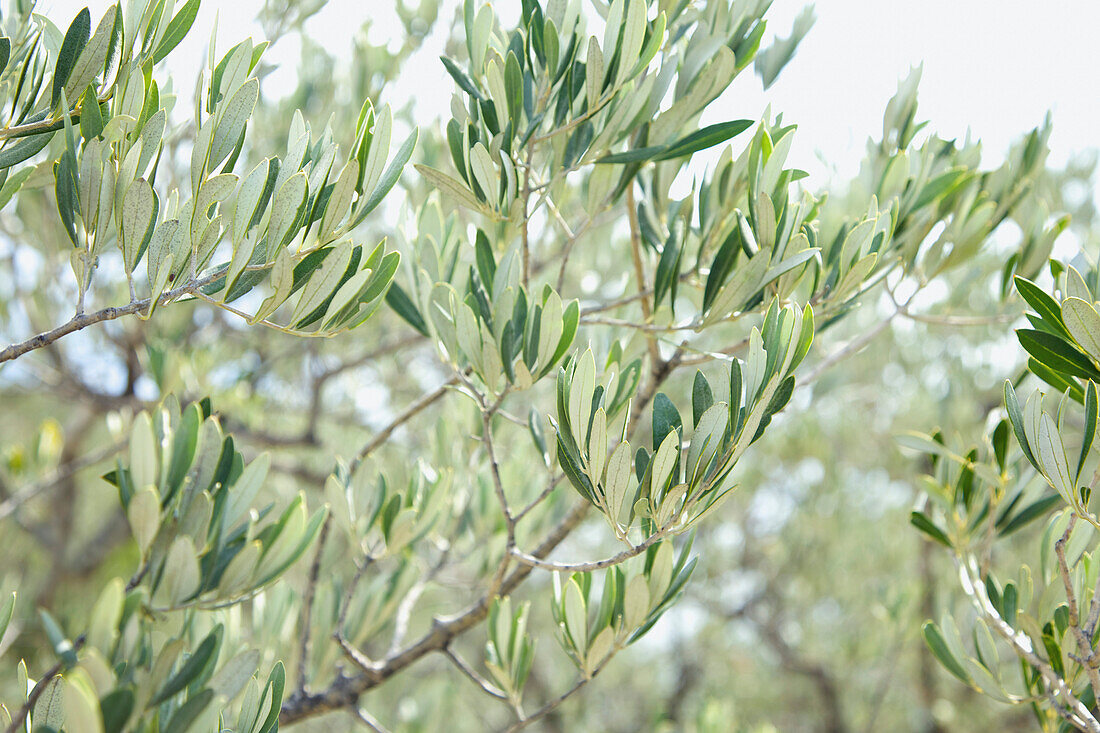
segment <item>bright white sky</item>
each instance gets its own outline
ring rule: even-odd
[[[854,175],[868,136],[880,134],[883,111],[898,82],[913,65],[924,63],[919,112],[943,138],[964,137],[969,129],[984,142],[987,166],[998,162],[1013,139],[1041,122],[1048,109],[1054,113],[1053,162],[1062,163],[1074,154],[1100,145],[1100,48],[1094,30],[1100,27],[1100,4],[1091,0],[1062,0],[1046,3],[1016,0],[818,0],[816,24],[774,86],[765,93],[755,75],[747,70],[703,121],[760,116],[767,104],[800,127],[789,162],[811,172],[810,188],[825,184],[829,171],[823,159],[841,176]],[[204,55],[215,13],[219,16],[219,54],[244,34],[263,35],[252,21],[263,0],[206,0],[174,70],[180,90],[188,90]],[[351,39],[368,17],[373,17],[372,41],[400,32],[391,3],[384,0],[332,0],[310,24],[309,31],[336,53],[351,49]],[[441,34],[437,33],[386,101],[399,105],[412,94],[420,107],[420,125],[430,122],[432,116],[446,114],[453,85],[437,60]],[[40,0],[40,10],[64,29],[76,12],[88,3],[95,21],[110,3],[106,0]],[[277,94],[277,85],[289,83],[299,53],[296,38],[283,39],[267,59],[284,66],[264,84],[266,94]],[[768,16],[770,30],[785,36],[805,0],[776,0]],[[499,13],[517,14],[519,0],[497,0]],[[441,25],[454,16],[444,14]]]

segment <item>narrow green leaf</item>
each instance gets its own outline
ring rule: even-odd
[[[29,159],[44,149],[49,143],[57,129],[42,133],[17,139],[14,143],[7,145],[0,151],[0,169],[8,168]],[[58,125],[57,130],[62,126]]]
[[[385,196],[393,187],[399,179],[404,167],[408,162],[415,148],[418,138],[418,130],[414,129],[413,133],[406,139],[396,153],[362,206],[357,205],[355,219],[349,230],[361,223],[365,217],[377,207]]]
[[[692,396],[693,418],[693,427],[698,427],[700,417],[714,404],[714,399],[712,391],[709,384],[701,370],[697,370],[694,380]]]
[[[739,134],[753,125],[754,121],[745,119],[714,124],[703,128],[682,138],[671,145],[663,152],[654,157],[654,161],[662,161],[687,156],[699,151],[722,143]]]
[[[167,725],[162,729],[163,733],[188,733],[191,729],[193,724],[197,722],[199,717],[214,700],[214,691],[208,688],[195,695],[189,697],[185,703],[177,709],[168,721]]]
[[[1021,529],[1037,519],[1042,518],[1058,507],[1062,505],[1064,501],[1062,497],[1054,492],[1033,502],[1009,519],[1007,515],[998,520],[997,525],[1000,536],[1007,536]]]
[[[153,62],[158,63],[166,57],[183,39],[191,29],[199,10],[200,0],[189,0],[171,19],[161,40],[153,54]]]
[[[910,521],[912,525],[932,539],[946,547],[951,548],[952,544],[945,533],[936,525],[932,521],[926,514],[916,511],[912,511],[910,515]]]
[[[52,88],[51,107],[56,107],[61,99],[61,95],[82,51],[87,43],[91,33],[91,19],[89,9],[86,7],[80,11],[67,30],[55,64]]]
[[[966,671],[950,651],[937,625],[931,621],[927,621],[922,627],[922,635],[927,645],[937,659],[949,672],[968,685],[972,682]]]
[[[168,700],[184,689],[192,680],[196,679],[216,653],[222,628],[220,624],[212,629],[187,660],[150,701],[147,707],[152,708]]]
[[[426,337],[430,335],[427,325],[413,301],[398,283],[393,283],[387,292],[385,302],[404,320],[422,335]]]
[[[664,393],[658,393],[654,399],[652,410],[652,439],[653,450],[657,451],[667,435],[673,430],[682,431],[682,420],[675,406]]]
[[[1004,401],[1014,433],[1021,448],[1028,460],[1034,467],[1038,468],[1037,462],[1032,452],[1026,436],[1021,408],[1014,390],[1010,381],[1006,380],[1004,386]]]
[[[104,731],[121,731],[131,715],[134,705],[134,694],[130,689],[121,688],[113,691],[101,698],[99,702]]]
[[[472,78],[453,60],[445,55],[441,55],[440,59],[448,73],[460,88],[478,101],[483,101],[485,98]]]
[[[1089,380],[1086,387],[1085,410],[1085,420],[1080,453],[1075,475],[1075,482],[1080,484],[1083,469],[1095,437],[1098,418],[1097,384]]]
[[[653,159],[658,155],[667,150],[668,146],[663,145],[638,148],[620,153],[606,155],[594,161],[597,164],[623,164],[647,161]]]
[[[942,199],[962,186],[973,175],[967,168],[956,168],[940,175],[926,184],[912,206],[912,210],[916,211],[933,202]]]
[[[417,164],[415,168],[429,183],[461,204],[474,211],[483,211],[483,206],[470,189],[457,180],[442,172],[428,166]]]
[[[1057,301],[1029,280],[1016,275],[1013,280],[1019,293],[1024,299],[1036,312],[1048,326],[1066,336],[1070,336],[1062,317],[1062,308]]]
[[[1100,372],[1090,359],[1065,340],[1047,332],[1031,329],[1016,329],[1018,339],[1025,350],[1039,362],[1056,371],[1072,376],[1100,382]]]

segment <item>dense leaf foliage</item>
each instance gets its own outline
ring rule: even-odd
[[[767,0],[545,0],[498,10],[485,2],[393,4],[407,37],[375,45],[364,32],[346,76],[300,29],[323,4],[268,0],[261,15],[268,41],[214,38],[190,105],[163,71],[198,18],[199,0],[128,0],[59,27],[18,1],[0,23],[0,253],[5,255],[0,391],[12,419],[0,427],[0,526],[15,539],[0,575],[0,722],[10,731],[318,731],[349,718],[384,731],[376,715],[413,730],[498,728],[730,730],[734,695],[751,703],[738,724],[805,728],[814,713],[725,659],[749,659],[765,644],[783,669],[813,680],[829,730],[848,730],[847,705],[897,728],[914,720],[884,704],[889,684],[833,677],[889,658],[935,610],[931,569],[920,578],[920,605],[883,600],[860,586],[852,618],[876,607],[890,623],[837,623],[816,638],[829,662],[807,661],[789,629],[826,623],[819,606],[855,582],[812,546],[820,527],[864,541],[852,563],[893,563],[889,538],[930,568],[932,543],[949,549],[972,612],[922,626],[928,649],[955,678],[1002,702],[1030,705],[1042,725],[1098,730],[1093,691],[1100,685],[1092,497],[1100,364],[1099,274],[1086,260],[1051,261],[1055,240],[1068,226],[1059,173],[1046,168],[1049,121],[1027,134],[996,169],[983,168],[979,144],[938,138],[917,117],[918,70],[902,81],[854,182],[813,181],[790,160],[796,128],[777,114],[751,121],[736,114],[736,81],[751,64],[770,87],[814,22],[808,9],[785,38],[766,36]],[[893,397],[862,413],[843,403],[876,339],[901,338],[899,323],[1003,331],[1025,303],[1030,327],[1015,331],[1030,360],[1005,389],[988,438],[972,449],[945,432],[904,434],[896,443],[923,453],[927,476],[893,451]],[[842,511],[789,506],[771,531],[753,500],[813,462],[839,487],[842,468],[886,463],[923,492],[918,506],[877,521],[848,498]],[[438,69],[454,85],[447,120],[420,120],[416,105],[374,106],[441,24],[446,38]],[[293,31],[303,38],[298,88],[279,98],[267,83],[269,46]],[[966,397],[937,412],[918,394],[904,420],[958,418],[959,429],[977,430],[975,369],[951,374]],[[1034,540],[1033,525],[1045,525],[1039,566],[1002,581],[994,546]],[[624,705],[573,708],[595,678],[612,676]],[[1032,375],[1064,395],[1054,413],[1039,392],[1019,401]],[[905,597],[913,586],[891,566],[873,578]],[[922,726],[936,716],[932,690],[918,708]],[[948,698],[994,721],[990,709],[944,691]],[[748,627],[748,652],[724,629]],[[938,312],[937,288],[952,307],[974,315]],[[821,438],[829,418],[848,440]],[[932,670],[907,674],[930,691]],[[907,519],[931,544],[900,531]]]

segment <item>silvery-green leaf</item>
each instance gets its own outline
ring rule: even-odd
[[[1062,302],[1062,317],[1067,329],[1080,346],[1095,360],[1100,359],[1100,315],[1088,301],[1075,297],[1071,297]]]
[[[487,150],[479,141],[474,146],[470,153],[470,164],[474,174],[474,178],[482,190],[490,206],[496,207],[499,182],[497,171]]]
[[[131,431],[130,446],[130,457],[129,466],[132,486],[140,488],[150,485],[156,485],[158,480],[157,446],[153,431],[152,423],[148,413],[142,412],[135,417]]]
[[[605,73],[603,56],[598,43],[595,37],[590,37],[587,51],[585,71],[586,95],[589,113],[597,109],[601,96],[602,85]]]
[[[152,161],[160,146],[167,123],[167,114],[164,109],[160,109],[149,118],[142,129],[140,138],[141,146],[141,152],[137,163],[136,174],[140,176],[146,176],[148,165]]]
[[[124,595],[124,585],[121,578],[116,577],[107,582],[93,606],[89,615],[86,637],[88,645],[97,649],[109,652],[117,635],[117,628],[122,614]]]
[[[483,211],[483,205],[465,185],[447,174],[427,166],[416,164],[415,168],[432,186],[451,197],[464,206],[474,211]]]
[[[260,542],[255,540],[245,544],[229,563],[219,580],[218,589],[220,597],[231,597],[247,590],[251,587],[262,552],[262,546]]]
[[[234,700],[257,669],[261,656],[259,650],[248,650],[242,652],[226,663],[222,667],[213,677],[209,683],[211,688],[218,694],[223,696],[229,701]]]
[[[583,655],[587,646],[587,622],[585,605],[581,590],[573,579],[569,579],[565,584],[563,591],[563,607],[566,630],[575,648]]]
[[[389,154],[392,129],[392,113],[388,105],[385,105],[378,114],[370,144],[370,148],[363,169],[363,176],[362,191],[366,194],[374,190],[382,174],[383,168]]]
[[[207,162],[209,155],[214,126],[209,121],[201,127],[196,135],[191,157],[191,189],[193,193],[197,192],[200,184],[208,170]]]
[[[255,216],[265,189],[270,169],[270,159],[265,158],[252,169],[245,177],[238,191],[232,229],[232,235],[234,244],[242,241],[249,225]]]
[[[122,210],[122,238],[123,251],[128,272],[132,272],[137,264],[142,245],[151,233],[157,210],[157,199],[152,187],[143,179],[138,179],[129,186],[124,198]]]
[[[86,231],[94,231],[96,224],[96,218],[99,212],[99,201],[104,165],[102,158],[103,142],[97,139],[86,141],[81,156],[79,178],[79,198],[81,214]]]
[[[305,532],[308,518],[306,509],[299,496],[290,510],[289,516],[280,533],[265,548],[256,572],[257,577],[262,580],[276,571],[293,555],[300,543]]]
[[[282,247],[290,234],[302,208],[305,204],[308,193],[307,175],[303,172],[298,172],[288,178],[284,184],[277,191],[273,199],[269,224],[269,257],[274,249]]]
[[[116,4],[109,7],[102,17],[93,35],[81,52],[71,72],[65,87],[66,96],[70,99],[74,99],[76,94],[81,93],[98,76],[103,73],[108,54],[111,49],[117,13],[119,8]]]
[[[719,448],[728,423],[728,404],[720,402],[705,410],[692,437],[688,455],[687,467],[689,484],[695,485],[710,462],[716,454]]]
[[[623,611],[623,622],[626,629],[634,629],[640,627],[645,620],[649,612],[650,602],[650,596],[645,576],[636,575],[627,582],[624,598]]]
[[[232,488],[224,512],[224,520],[226,528],[234,528],[252,505],[267,476],[271,463],[270,455],[264,451],[246,466]]]
[[[607,458],[607,420],[605,410],[601,407],[596,410],[593,416],[591,433],[588,446],[588,471],[594,485],[598,482],[603,473]]]
[[[344,308],[360,295],[374,273],[368,269],[357,271],[334,293],[333,297],[326,310],[325,316],[327,320],[323,328],[327,330]]]
[[[678,478],[672,475],[678,458],[679,434],[676,430],[671,430],[662,442],[651,463],[651,495],[655,497],[665,489],[670,480],[675,484]]]
[[[251,78],[238,88],[225,105],[212,138],[209,162],[211,168],[220,165],[235,149],[255,108],[259,93],[259,79]]]
[[[466,358],[480,371],[482,354],[482,345],[480,328],[476,317],[472,309],[465,302],[454,302],[454,310],[455,326],[458,344]]]
[[[575,442],[579,447],[585,444],[595,385],[595,367],[593,353],[588,349],[579,358],[570,388],[569,395],[569,417]]]
[[[716,297],[704,321],[704,327],[724,319],[744,306],[750,297],[759,290],[768,268],[769,257],[766,252],[759,252],[746,261],[742,261],[729,280]]]
[[[111,224],[114,219],[115,204],[114,199],[116,184],[116,177],[113,163],[107,161],[102,168],[102,179],[100,185],[98,200],[98,213],[96,217],[94,251],[99,251],[107,239]]]
[[[211,87],[215,86],[218,98],[213,100],[214,104],[214,115],[219,121],[224,119],[229,113],[230,105],[226,105],[224,101],[233,97],[246,82],[251,65],[253,52],[253,46],[251,38],[246,38],[231,50],[218,66],[222,66],[220,78],[217,74],[216,68]]]
[[[616,85],[624,83],[636,67],[644,39],[646,27],[646,15],[647,9],[645,0],[629,0],[629,5],[626,12],[618,70],[615,81]]]
[[[1040,419],[1037,437],[1037,459],[1051,484],[1071,503],[1075,493],[1063,444],[1057,428],[1049,415],[1044,413]]]
[[[355,186],[358,179],[359,166],[356,158],[351,158],[344,166],[334,185],[322,218],[319,231],[322,241],[327,241],[333,235],[348,212],[355,190]]]
[[[32,717],[36,730],[40,725],[54,730],[61,731],[65,721],[63,679],[60,675],[48,680],[39,681],[45,688],[33,706]]]
[[[283,249],[277,253],[271,269],[271,283],[274,290],[270,296],[264,301],[249,322],[254,324],[266,318],[288,299],[291,294],[293,286],[293,276],[294,264],[293,257],[287,250]]]
[[[625,523],[628,491],[631,487],[633,472],[633,458],[629,443],[624,442],[619,444],[613,452],[607,464],[604,486],[605,503],[610,517],[614,522]],[[634,495],[631,491],[630,498]]]
[[[625,8],[624,0],[612,0],[606,17],[602,47],[609,65],[614,58],[618,47],[618,40],[620,35],[624,30],[623,25]]]
[[[1093,296],[1083,277],[1077,269],[1071,265],[1067,269],[1065,275],[1065,293],[1066,297],[1072,297],[1081,299],[1091,304],[1094,300]]]
[[[201,573],[194,545],[189,537],[179,535],[171,545],[166,556],[160,589],[165,602],[170,606],[177,606],[191,597],[200,589]]]
[[[586,673],[591,674],[608,658],[613,651],[615,631],[610,627],[606,627],[593,639],[585,655],[585,662],[584,664]]]
[[[671,541],[667,540],[660,543],[649,572],[648,582],[649,598],[653,600],[662,598],[667,590],[671,581],[673,565],[673,550]]]
[[[132,531],[139,548],[143,554],[148,550],[159,529],[160,517],[160,497],[156,489],[151,483],[143,488],[136,490],[127,509],[127,517]]]
[[[325,302],[336,290],[347,269],[352,256],[353,247],[350,240],[339,244],[333,252],[326,257],[323,263],[310,277],[302,289],[302,294],[290,319],[291,323],[295,323],[311,313]]]
[[[65,674],[64,702],[66,733],[104,733],[103,725],[99,709],[99,702],[92,683],[86,672],[79,667]]]

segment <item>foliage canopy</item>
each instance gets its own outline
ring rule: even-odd
[[[325,50],[305,39],[298,89],[267,99],[268,45],[293,32],[324,4],[269,0],[260,16],[270,41],[234,40],[226,51],[216,35],[194,95],[180,96],[164,65],[196,22],[199,0],[127,0],[94,19],[86,8],[63,28],[17,0],[0,22],[0,526],[11,537],[0,583],[0,724],[10,731],[306,731],[350,717],[373,729],[725,729],[824,720],[830,730],[848,730],[855,711],[868,726],[945,726],[941,699],[994,721],[998,713],[961,689],[937,691],[931,657],[967,686],[1004,703],[1028,707],[1042,728],[1099,731],[1100,520],[1091,508],[1100,381],[1100,272],[1083,251],[1071,260],[1051,260],[1055,239],[1071,225],[1062,189],[1090,170],[1053,171],[1046,164],[1049,120],[1029,133],[991,170],[974,141],[943,140],[917,114],[918,70],[900,84],[857,180],[815,183],[788,160],[796,130],[770,111],[761,120],[726,119],[727,89],[751,65],[768,86],[792,59],[814,20],[808,9],[787,36],[765,42],[767,0],[523,0],[512,17],[476,0],[395,4],[406,32],[400,43],[373,44],[363,35],[345,80]],[[972,329],[975,344],[1000,338],[1026,308],[1027,327],[1016,331],[1027,365],[998,364],[1004,397],[978,385],[977,368],[951,367],[957,400],[930,410],[927,394],[901,391],[864,411],[844,409],[845,389],[874,383],[887,337],[905,362],[904,323],[943,339],[942,329]],[[841,486],[852,466],[889,465],[918,503],[877,520],[866,504],[760,510],[777,480]],[[771,711],[734,711],[727,690],[749,676],[721,660],[744,651],[721,630],[742,623],[780,668],[807,679],[820,699],[812,711],[782,710],[783,692],[753,690]],[[399,80],[436,25],[446,26],[442,68],[454,83],[449,120],[372,103]],[[887,710],[888,689],[844,670],[891,663],[923,625],[919,669],[902,671],[909,710]],[[839,590],[844,573],[821,555],[818,533],[851,534],[862,548],[847,560],[866,578],[863,562],[887,590]],[[813,662],[789,628],[828,624],[818,600],[854,593]],[[615,676],[623,710],[570,705],[596,676]],[[842,614],[879,613],[873,630],[853,631]],[[903,536],[913,578],[890,577]],[[933,592],[961,580],[961,594],[937,606]],[[955,572],[941,572],[932,547],[948,549]],[[1033,382],[1062,395],[1055,411]],[[688,633],[695,614],[714,621]]]

